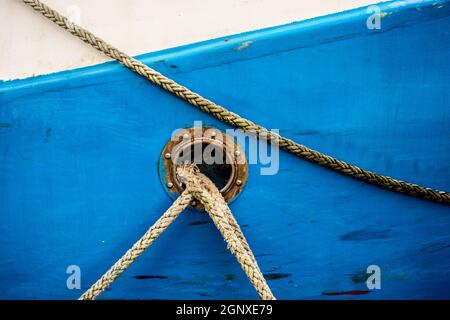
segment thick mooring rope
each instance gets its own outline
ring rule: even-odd
[[[104,291],[137,259],[167,228],[180,214],[189,204],[193,199],[192,195],[185,191],[180,196],[172,205],[147,231],[111,268],[78,299],[81,300],[93,300]]]
[[[174,203],[138,241],[94,284],[78,299],[83,300],[93,300],[109,287],[164,231],[180,214],[194,198],[201,202],[225,240],[230,250],[236,257],[239,263],[262,300],[276,300],[259,268],[255,258],[239,226],[220,192],[214,184],[194,166],[190,165],[179,166],[177,170],[178,176],[187,188]]]
[[[200,201],[227,243],[230,250],[235,256],[262,300],[275,300],[275,299],[262,273],[259,268],[255,258],[239,226],[233,216],[226,202],[220,192],[214,184],[194,166],[189,165],[177,168],[177,174],[181,181],[186,187],[187,191]]]
[[[295,155],[338,172],[380,187],[416,197],[446,204],[450,204],[450,193],[448,192],[431,189],[366,170],[311,149],[290,139],[281,136],[240,116],[188,89],[112,46],[85,29],[72,23],[68,19],[38,0],[21,0],[56,24],[108,56],[116,60],[137,73],[171,93],[188,102],[194,106],[222,121],[264,139],[276,144],[283,149]]]

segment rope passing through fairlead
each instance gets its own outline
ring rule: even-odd
[[[21,0],[26,4],[72,34],[108,56],[116,60],[148,80],[205,112],[224,122],[264,139],[297,156],[340,173],[382,188],[416,197],[450,205],[450,193],[421,186],[370,171],[329,156],[277,134],[238,115],[192,91],[112,46],[85,29],[73,23],[59,13],[38,0]]]
[[[240,227],[220,192],[211,180],[200,172],[196,166],[192,164],[190,165],[181,165],[177,167],[177,175],[185,186],[185,190],[173,204],[137,242],[95,283],[78,299],[83,300],[93,300],[109,287],[169,226],[189,204],[194,198],[200,201],[209,215],[226,242],[230,251],[233,253],[261,299],[266,300],[276,300],[270,289],[258,265],[254,255]]]

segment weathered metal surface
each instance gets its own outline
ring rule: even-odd
[[[210,127],[199,126],[190,128],[180,129],[172,135],[162,151],[159,164],[159,174],[162,185],[172,200],[176,199],[184,189],[184,187],[178,178],[176,172],[176,168],[179,164],[186,163],[196,163],[201,171],[209,177],[214,182],[221,192],[225,200],[229,203],[243,190],[248,176],[248,165],[244,151],[234,139],[217,129]],[[190,206],[201,209],[203,206],[195,201]],[[217,160],[212,157],[212,153],[217,153]]]

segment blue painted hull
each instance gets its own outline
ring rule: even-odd
[[[174,129],[192,126],[195,119],[224,130],[228,127],[158,88],[116,63],[108,63],[82,69],[0,84],[0,299],[75,299],[119,258],[171,204],[160,183],[157,165],[161,151]],[[338,158],[371,170],[438,189],[450,191],[450,3],[446,1],[414,1],[380,5],[383,16],[380,30],[367,30],[365,8],[292,24],[144,55],[140,57],[142,61],[207,97],[269,128],[278,128],[283,135]],[[244,191],[231,207],[250,243],[275,295],[280,299],[355,299],[450,298],[450,207],[382,190],[309,163],[280,151],[280,172],[275,176],[260,176],[259,165],[250,165],[248,181]],[[206,214],[187,211],[101,297],[107,299],[252,299],[258,297]],[[369,290],[365,282],[367,266],[374,264],[381,267],[381,290]],[[68,290],[66,268],[70,265],[80,265],[82,290]]]

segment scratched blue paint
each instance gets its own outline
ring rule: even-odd
[[[143,55],[140,59],[183,84],[249,118],[311,147],[371,170],[439,189],[450,190],[450,3],[446,1],[401,1],[379,4],[383,15],[381,30],[368,30],[366,8]],[[160,184],[157,165],[161,150],[174,129],[191,126],[195,119],[224,130],[228,127],[170,95],[116,63],[110,63],[28,79],[0,83],[0,299],[76,299],[83,291],[66,289],[67,265],[80,265],[82,272],[82,290],[86,289],[132,245],[171,203]],[[385,191],[319,167],[281,151],[279,174],[261,177],[258,165],[251,165],[248,184],[232,208],[245,233],[276,296],[281,299],[357,299],[450,298],[450,207]],[[110,299],[232,298],[251,299],[257,296],[207,216],[198,212],[185,212],[138,261],[127,270],[101,298]],[[379,265],[382,272],[382,289],[356,295],[342,294],[367,290],[364,272],[371,263]],[[240,50],[234,50],[249,41],[253,42]]]

